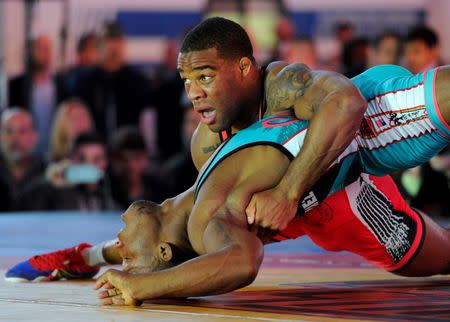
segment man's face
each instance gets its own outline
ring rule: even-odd
[[[192,103],[195,111],[200,114],[200,121],[208,126],[211,131],[218,132],[230,128],[238,119],[246,104],[244,85],[244,78],[241,73],[238,59],[226,59],[219,57],[216,47],[204,50],[179,54],[177,67],[184,82],[186,91],[189,99]]]
[[[436,58],[437,48],[432,48],[428,47],[424,41],[419,40],[415,40],[407,43],[405,47],[405,59],[406,67],[413,73],[418,73],[423,71],[430,65],[434,63]]]
[[[156,237],[159,235],[159,224],[153,216],[142,214],[137,214],[132,205],[122,216],[125,226],[117,235],[119,241],[117,248],[119,253],[123,260],[123,270],[127,272],[136,273],[143,273],[161,270],[161,262],[158,258],[157,253],[158,241]]]
[[[103,40],[101,51],[103,65],[113,66],[118,68],[124,64],[125,58],[125,39],[121,37],[117,38],[108,38]]]
[[[119,158],[118,162],[120,163],[119,167],[124,172],[122,173],[130,177],[142,177],[145,171],[149,164],[149,158],[145,150],[124,150]]]
[[[103,145],[98,143],[86,143],[88,144],[83,144],[78,147],[75,152],[73,158],[73,162],[77,164],[86,164],[93,165],[103,172],[105,172],[107,167],[107,159],[105,149]]]
[[[76,103],[69,108],[69,114],[68,119],[70,120],[68,126],[68,130],[70,137],[76,137],[82,133],[92,130],[93,126],[91,118],[89,113],[86,107]]]
[[[93,64],[97,63],[98,59],[98,47],[96,39],[90,39],[86,44],[86,45],[82,50],[82,51],[78,53],[80,66],[81,65],[86,66],[94,65]]]
[[[1,127],[1,148],[6,158],[13,162],[19,162],[30,156],[33,152],[37,142],[37,134],[34,128],[30,115],[24,112],[17,112],[6,119]]]
[[[32,46],[32,55],[33,65],[36,70],[40,71],[49,69],[51,64],[52,54],[52,47],[50,38],[46,36],[40,36],[33,41]]]
[[[380,42],[378,48],[375,49],[375,59],[377,65],[386,64],[397,64],[398,62],[399,47],[400,45],[398,40],[394,37],[384,37]]]

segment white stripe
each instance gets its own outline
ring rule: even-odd
[[[298,155],[303,145],[304,141],[307,131],[307,129],[290,138],[291,139],[282,145],[295,157]],[[336,164],[339,164],[344,159],[351,154],[357,152],[359,148],[357,140],[353,140],[350,144],[338,157],[332,164],[330,167]]]
[[[378,98],[371,100],[365,115],[366,120],[370,123],[375,131],[375,137],[371,138],[363,137],[360,132],[357,138],[359,145],[367,149],[374,149],[385,146],[394,142],[401,141],[413,137],[417,137],[426,133],[431,133],[437,129],[430,120],[426,110],[425,103],[424,88],[423,84],[407,90],[403,90],[387,94]],[[399,120],[400,123],[410,120],[408,124],[403,124],[395,125],[391,113],[397,113],[397,118],[404,118]],[[416,110],[412,111],[404,111],[414,107],[420,107]],[[418,120],[420,118],[425,116],[426,118]],[[378,114],[385,113],[381,115]]]
[[[307,129],[297,134],[291,138],[285,143],[283,145],[295,158],[299,153],[303,145],[304,141],[307,131]]]

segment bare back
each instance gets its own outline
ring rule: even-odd
[[[447,124],[450,124],[450,65],[446,65],[439,68],[437,72],[436,79],[436,99],[442,115]]]

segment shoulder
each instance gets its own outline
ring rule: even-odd
[[[313,83],[313,74],[310,68],[304,64],[298,63],[289,64],[285,62],[272,62],[267,69],[265,83],[265,94],[269,113],[277,112],[292,109],[299,99],[302,99],[305,92]]]
[[[200,170],[203,165],[214,152],[221,143],[220,141],[219,134],[211,131],[209,129],[206,125],[200,123],[194,133],[191,139],[191,153],[192,159],[197,170]]]
[[[286,62],[280,61],[276,61],[271,63],[267,66],[266,73],[266,83],[271,82],[283,81],[287,78],[295,76],[302,76],[306,78],[311,78],[311,69],[306,65],[302,63],[292,63],[290,64]]]

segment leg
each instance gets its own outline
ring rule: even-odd
[[[35,281],[46,280],[44,281],[57,280],[61,278],[73,279],[90,278],[96,275],[101,265],[110,264],[121,264],[122,260],[117,250],[116,244],[117,240],[106,241],[93,247],[85,242],[74,247],[45,254],[34,256],[16,265],[8,270],[5,275],[5,279],[14,282]]]
[[[439,68],[437,72],[436,79],[435,87],[436,95],[436,99],[442,115],[446,123],[450,125],[450,65],[446,65]]]
[[[450,231],[440,226],[424,213],[420,212],[424,221],[425,234],[425,238],[422,246],[419,250],[415,258],[403,267],[396,271],[395,274],[412,277],[415,276],[428,276],[438,274],[450,274]]]

